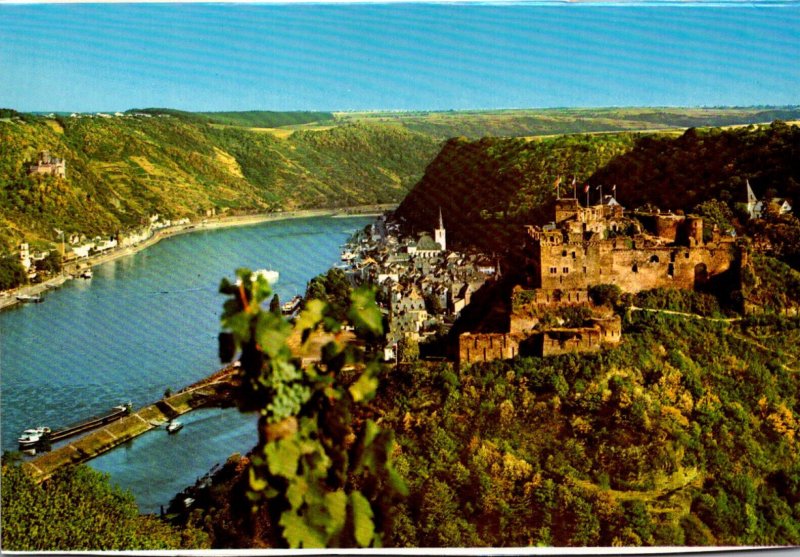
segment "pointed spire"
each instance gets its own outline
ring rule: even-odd
[[[440,229],[444,229],[442,214],[441,207],[439,207],[439,227]]]

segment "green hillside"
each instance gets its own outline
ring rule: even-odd
[[[800,319],[773,316],[751,317],[735,322],[620,309],[624,317],[624,342],[618,347],[595,354],[575,354],[544,358],[519,358],[453,369],[452,364],[419,362],[390,368],[380,377],[378,396],[354,416],[354,424],[373,418],[395,435],[394,464],[408,486],[409,495],[395,505],[382,543],[387,547],[659,546],[800,544],[800,416]],[[173,500],[174,524],[206,529],[215,548],[261,547],[273,538],[275,527],[263,505],[257,514],[249,514],[247,460],[235,457],[210,479],[205,478]],[[180,509],[186,495],[198,501],[191,512]],[[659,290],[642,297],[660,299]]]
[[[476,111],[336,113],[337,120],[345,122],[354,120],[399,123],[411,130],[443,138],[463,136],[473,139],[489,136],[506,136],[517,137],[580,133],[679,129],[691,127],[713,127],[767,123],[776,119],[789,120],[800,120],[800,107],[699,108],[567,108]]]
[[[617,197],[624,207],[635,208],[649,203],[673,210],[695,211],[702,203],[715,199],[722,200],[731,219],[737,211],[737,203],[745,201],[745,181],[749,179],[758,197],[785,196],[800,202],[800,127],[777,122],[769,125],[734,129],[688,130],[680,136],[661,134],[630,134],[571,135],[531,141],[507,138],[489,138],[473,141],[462,138],[449,140],[395,213],[410,232],[431,229],[441,206],[448,234],[448,242],[455,246],[475,246],[488,251],[506,251],[518,241],[523,224],[544,224],[551,220],[556,178],[562,177],[561,195],[572,195],[571,179],[576,176],[578,198],[585,203],[584,184],[591,184],[591,202],[596,203],[599,197],[598,185],[605,185],[604,193],[611,193],[611,186],[617,185]],[[708,205],[698,209],[714,222],[725,220]]]
[[[486,138],[476,141],[459,138],[449,140],[427,169],[424,176],[403,201],[394,215],[411,231],[429,230],[437,221],[440,207],[448,233],[448,244],[461,247],[475,246],[487,251],[505,252],[508,247],[519,243],[519,231],[522,224],[544,222],[552,219],[552,203],[556,195],[554,185],[557,178],[562,177],[562,195],[572,194],[571,180],[574,175],[579,191],[586,179],[609,161],[633,148],[636,138],[632,133],[564,136],[533,141],[507,138]]]
[[[53,240],[53,227],[85,234],[109,234],[143,223],[152,212],[167,217],[194,217],[213,207],[220,211],[258,211],[398,202],[418,179],[439,148],[437,140],[396,127],[367,124],[351,124],[325,131],[297,133],[283,139],[241,128],[227,128],[200,123],[177,116],[146,117],[10,118],[0,121],[0,214],[0,250],[9,248],[22,238]],[[27,175],[27,167],[42,149],[67,161],[66,179]]]
[[[648,203],[673,209],[690,210],[697,204],[712,198],[735,202],[746,202],[746,180],[759,198],[779,195],[800,201],[800,126],[777,122],[767,126],[732,129],[690,130],[676,138],[654,136],[637,142],[636,148],[596,172],[590,179],[591,184],[617,184],[619,195],[624,205],[635,207]]]
[[[165,108],[147,108],[126,110],[126,114],[170,115],[193,123],[212,123],[231,126],[246,127],[272,128],[288,126],[295,126],[314,123],[322,123],[333,122],[335,116],[329,112],[296,111],[290,112],[264,111],[216,112],[190,112]]]
[[[415,546],[640,545],[755,545],[800,543],[800,457],[797,448],[800,383],[798,379],[798,320],[760,318],[730,324],[639,312],[627,319],[622,347],[599,354],[516,360],[471,366],[457,374],[445,366],[397,370],[385,379],[377,405],[385,426],[395,430],[400,447],[397,467],[409,483],[411,493],[392,532],[394,544]]]

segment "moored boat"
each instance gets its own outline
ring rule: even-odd
[[[183,423],[179,421],[175,420],[171,420],[173,421],[170,421],[166,428],[166,429],[169,434],[173,434],[179,431],[183,428]]]
[[[41,443],[45,441],[46,438],[51,432],[50,428],[46,427],[38,427],[36,428],[26,429],[18,439],[19,448],[24,451],[33,449]]]
[[[292,299],[282,304],[281,310],[284,315],[290,315],[299,309],[302,301],[302,297],[296,294]]]
[[[81,272],[80,277],[86,279],[91,279],[93,276],[93,272],[91,268],[87,268]]]
[[[29,295],[23,294],[21,295],[17,295],[16,298],[19,301],[23,303],[40,303],[44,301],[41,295]]]
[[[26,429],[18,439],[19,445],[21,450],[40,448],[45,447],[50,443],[71,437],[100,427],[118,419],[128,414],[131,408],[130,404],[116,406],[104,414],[92,417],[59,430],[52,431],[49,427],[39,427],[30,429]]]

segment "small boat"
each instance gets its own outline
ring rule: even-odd
[[[91,268],[87,268],[81,272],[80,277],[86,279],[91,279],[93,276],[93,272]]]
[[[296,294],[291,300],[283,304],[281,310],[284,315],[290,315],[294,313],[300,306],[302,301],[302,297]]]
[[[36,428],[28,429],[24,430],[22,434],[18,439],[20,449],[24,451],[36,448],[51,432],[50,428],[46,427],[38,427]]]
[[[39,303],[43,302],[43,298],[39,295],[28,295],[22,294],[24,295],[17,295],[16,298],[19,301],[23,303]]]
[[[184,427],[182,422],[174,420],[170,421],[166,428],[167,431],[170,435],[179,431]]]

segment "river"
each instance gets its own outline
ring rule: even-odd
[[[236,267],[275,269],[281,274],[275,288],[282,301],[304,292],[307,281],[337,262],[341,246],[351,234],[373,220],[368,217],[341,218],[319,217],[269,222],[252,226],[205,231],[169,238],[141,252],[95,267],[92,280],[77,279],[48,294],[44,303],[17,307],[0,313],[0,440],[3,450],[16,450],[16,438],[23,429],[42,425],[57,428],[129,401],[136,408],[159,399],[167,388],[175,390],[209,375],[220,367],[216,349],[223,296],[218,293],[219,282],[224,275],[233,279]],[[234,452],[245,452],[256,443],[255,416],[240,414],[237,410],[206,409],[182,418],[187,427],[173,436],[158,428],[90,462],[90,466],[110,474],[112,481],[133,492],[142,512],[156,512],[177,492]]]

